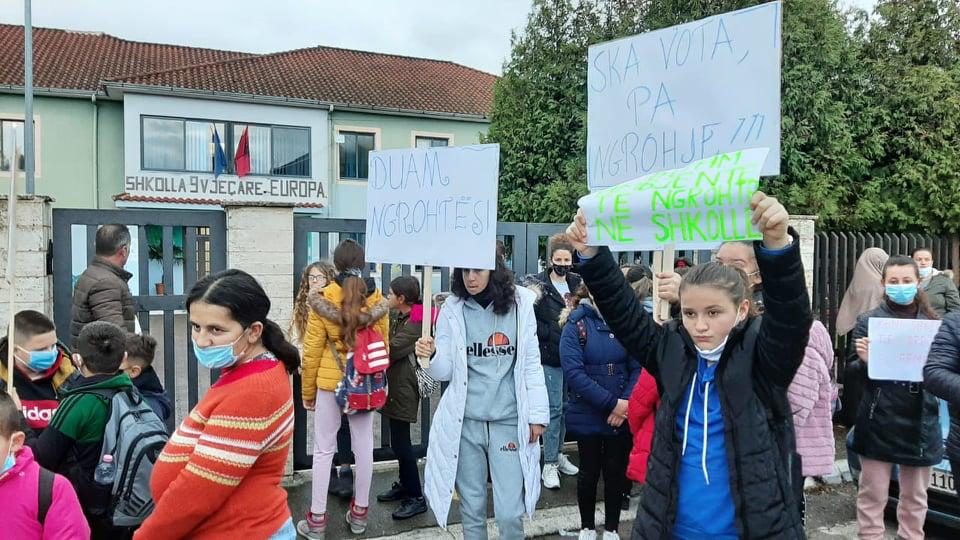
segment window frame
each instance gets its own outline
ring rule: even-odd
[[[41,147],[42,149],[41,138],[42,130],[39,116],[34,114],[34,176],[36,180],[42,177],[41,170]],[[4,113],[0,115],[0,122],[18,122],[24,124],[25,130],[25,116],[22,114],[10,114]],[[8,168],[0,171],[0,179],[10,180],[11,176],[11,172]],[[18,180],[22,181],[25,177],[25,171],[17,169]]]
[[[335,125],[333,139],[334,149],[332,162],[334,167],[334,173],[338,183],[361,185],[367,185],[369,178],[369,170],[368,173],[368,178],[340,178],[340,144],[337,140],[342,133],[371,134],[374,136],[374,142],[373,151],[380,151],[382,142],[382,130],[378,127],[341,125]]]
[[[413,130],[411,132],[411,139],[410,148],[417,148],[416,144],[418,138],[437,139],[446,139],[448,143],[447,147],[451,147],[455,146],[455,138],[453,133],[434,132]]]
[[[149,114],[140,114],[139,139],[140,167],[141,171],[149,171],[191,174],[215,174],[211,171],[190,170],[186,168],[186,122],[194,122],[216,124],[224,124],[224,133],[220,134],[227,161],[227,167],[224,174],[235,175],[235,148],[238,141],[233,137],[234,126],[252,126],[265,128],[270,131],[270,141],[271,145],[269,169],[269,174],[260,174],[252,173],[248,176],[265,177],[292,178],[313,178],[314,157],[313,150],[313,135],[311,127],[294,125],[239,121],[207,118],[168,116]],[[144,162],[144,119],[154,119],[179,121],[183,123],[184,137],[184,169],[147,168]],[[307,131],[307,148],[310,159],[309,169],[306,175],[274,174],[275,167],[273,161],[274,128],[281,128]]]

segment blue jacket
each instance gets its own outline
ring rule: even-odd
[[[616,339],[607,324],[588,300],[584,300],[570,315],[563,329],[560,342],[561,363],[569,390],[565,418],[567,431],[576,436],[609,436],[630,431],[626,421],[616,429],[607,424],[607,418],[616,405],[618,399],[628,400],[641,371],[639,362],[630,356]],[[585,344],[581,344],[580,330],[578,326],[581,321],[586,333]]]

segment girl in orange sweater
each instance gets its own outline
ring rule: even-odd
[[[255,279],[241,270],[229,270],[201,279],[190,292],[186,305],[189,314],[194,355],[202,367],[221,370],[220,376],[173,435],[154,466],[151,487],[156,508],[134,537],[138,539],[233,539],[239,534],[248,538],[293,539],[296,533],[288,510],[286,493],[280,486],[292,434],[293,418],[292,393],[289,376],[299,367],[299,352],[285,338],[277,324],[267,318],[271,302]]]

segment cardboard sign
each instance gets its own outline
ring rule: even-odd
[[[869,378],[876,380],[888,380],[918,382],[923,380],[923,368],[926,362],[932,342],[941,325],[941,321],[880,318],[870,318],[868,322],[869,354],[867,365]]]
[[[654,172],[679,168],[712,155],[741,149],[763,147],[771,149],[761,173],[765,175],[780,174],[781,2],[773,2],[757,6],[639,35],[591,46],[588,53],[588,130],[587,153],[588,183],[592,191],[612,186]]]
[[[751,224],[750,200],[758,188],[761,167],[768,153],[768,149],[750,149],[713,156],[680,169],[655,173],[583,197],[579,202],[587,221],[588,243],[595,246],[609,246],[613,251],[660,250],[671,243],[677,249],[712,249],[724,241],[762,239],[761,234]]]
[[[368,262],[456,267],[460,268],[495,269],[499,153],[499,144],[378,151],[370,153],[367,199],[366,258]]]

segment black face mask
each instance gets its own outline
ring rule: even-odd
[[[552,270],[555,274],[561,277],[565,277],[572,269],[572,265],[553,265]]]

